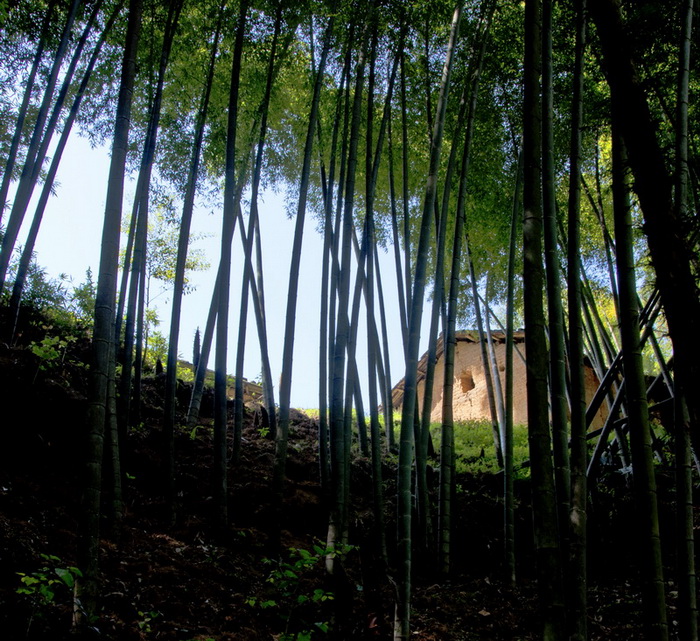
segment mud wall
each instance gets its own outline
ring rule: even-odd
[[[482,364],[479,344],[465,341],[458,341],[455,356],[453,399],[453,410],[454,420],[459,421],[491,419],[486,386],[486,380]],[[525,365],[518,355],[514,353],[514,420],[516,424],[527,423],[527,410],[525,376]],[[440,358],[436,366],[433,398],[431,405],[431,420],[438,422],[442,420],[442,408],[444,373],[444,359]],[[503,389],[505,389],[505,345],[496,343],[495,349],[499,372]],[[421,409],[424,396],[425,384],[424,380],[418,384],[418,393]],[[519,346],[524,355],[524,346]]]
[[[491,420],[486,384],[479,344],[466,341],[458,341],[455,358],[453,398],[453,413],[455,421],[482,420]],[[513,419],[515,424],[527,424],[526,368],[524,363],[516,351],[513,356],[514,372],[514,386]],[[441,356],[436,366],[433,396],[431,406],[431,421],[438,422],[442,420],[442,409],[444,370],[444,361]],[[502,390],[505,390],[505,343],[495,343],[496,358]],[[598,379],[591,368],[586,368],[585,376],[586,386],[586,400],[590,401],[598,387]],[[590,428],[595,429],[602,427],[607,412],[601,407]],[[422,410],[425,386],[425,381],[421,380],[418,385],[419,404]],[[521,342],[517,347],[525,357],[525,346]]]

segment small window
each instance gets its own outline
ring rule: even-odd
[[[473,377],[471,371],[463,372],[460,378],[461,389],[463,393],[466,393],[473,389],[474,389],[475,385]]]

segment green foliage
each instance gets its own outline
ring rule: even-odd
[[[49,278],[46,268],[40,266],[33,257],[27,272],[21,300],[20,326],[24,319],[36,324],[38,318],[52,326],[43,329],[53,329],[55,334],[64,335],[83,335],[85,330],[91,327],[94,313],[95,293],[95,285],[90,267],[86,272],[85,281],[75,285],[72,277],[62,272],[57,278]],[[16,252],[8,268],[7,282],[11,284],[15,277],[20,254]],[[2,293],[2,303],[8,303],[11,288],[7,287]]]
[[[47,370],[56,366],[65,353],[65,350],[68,344],[66,340],[62,339],[58,336],[48,336],[38,342],[32,342],[29,347],[32,352],[40,359],[39,369],[43,370]]]
[[[184,382],[193,382],[195,377],[191,364],[184,364],[178,361],[177,366],[177,379],[178,379]]]
[[[490,421],[461,421],[454,424],[456,463],[457,474],[491,474],[500,472],[495,455],[492,427]],[[514,436],[514,467],[516,471],[523,470],[522,465],[529,459],[528,438],[528,430],[526,425],[515,425],[513,430]],[[439,443],[441,425],[434,422],[431,426],[431,434],[436,443]]]
[[[167,357],[168,345],[168,340],[160,331],[153,331],[148,338],[148,345],[144,357],[144,361],[147,368],[154,369],[157,361],[160,359],[161,363],[163,363]]]
[[[156,610],[152,610],[150,611],[139,611],[137,612],[139,619],[137,623],[138,626],[141,631],[149,635],[153,630],[151,624],[154,620],[163,615],[162,613]]]
[[[85,273],[85,280],[77,285],[73,285],[73,278],[62,273],[60,279],[61,287],[61,297],[60,306],[73,317],[78,324],[88,326],[92,325],[93,318],[95,314],[95,297],[96,289],[95,282],[92,277],[92,270],[88,267]]]
[[[200,425],[196,425],[189,431],[189,437],[191,440],[195,440],[200,432],[207,434],[208,438],[213,438],[213,427]]]
[[[176,216],[173,202],[169,198],[166,204],[158,208],[153,219],[149,222],[148,239],[148,250],[146,264],[147,280],[154,279],[161,282],[164,286],[163,290],[154,296],[150,295],[149,302],[169,289],[174,281],[177,256],[179,229],[179,221]],[[190,293],[194,288],[189,282],[187,275],[194,271],[206,271],[210,266],[202,249],[189,248],[185,268],[185,279],[184,294]],[[189,245],[205,237],[200,234],[190,236]]]
[[[86,278],[84,282],[73,287],[73,291],[70,300],[70,309],[78,320],[83,322],[92,323],[94,311],[96,292],[96,286],[94,282],[91,268],[86,269]]]
[[[59,326],[58,333],[51,335],[47,334],[44,338],[38,341],[34,341],[29,344],[29,350],[39,359],[38,370],[46,372],[61,372],[66,363],[70,363],[74,367],[82,368],[86,367],[85,363],[75,358],[68,356],[70,347],[76,343],[78,337],[61,331]],[[46,330],[54,329],[52,326],[42,326]]]
[[[50,279],[47,275],[46,269],[40,266],[33,260],[28,269],[22,300],[23,304],[41,310],[60,308],[65,308],[67,295],[64,275],[59,279]],[[10,264],[8,282],[13,279],[16,265]]]
[[[57,592],[66,588],[72,591],[77,578],[82,576],[80,570],[75,566],[62,567],[62,562],[60,558],[54,555],[40,554],[44,564],[39,570],[30,573],[16,572],[20,578],[21,586],[16,589],[16,593],[28,597],[35,609],[39,609],[55,602]]]
[[[325,555],[327,551],[318,546],[314,546],[313,552],[299,548],[290,548],[289,560],[276,562],[267,560],[269,564],[275,565],[266,582],[273,584],[284,598],[296,597],[296,602],[300,604],[311,600],[315,602],[323,601],[333,597],[322,590],[316,589],[312,598],[302,594],[298,594],[301,575],[307,570],[315,566]]]
[[[313,584],[313,572],[319,569],[328,554],[344,557],[353,547],[347,546],[330,550],[320,545],[314,545],[311,550],[300,548],[290,548],[287,559],[273,560],[264,557],[263,563],[272,567],[266,581],[269,587],[262,596],[249,596],[245,602],[249,607],[264,611],[270,610],[278,612],[285,625],[285,630],[279,638],[286,641],[300,641],[318,638],[319,634],[325,635],[329,628],[328,621],[316,621],[323,605],[333,600],[333,594],[323,588]]]
[[[176,204],[172,195],[159,194],[160,201],[149,221],[147,240],[146,273],[146,303],[148,307],[156,299],[169,292],[173,285],[177,258],[179,230],[179,221],[176,211]],[[194,287],[189,284],[188,275],[194,271],[206,271],[210,267],[203,250],[190,247],[186,256],[184,294],[194,291]],[[189,237],[189,246],[206,236],[202,234],[194,234]],[[154,280],[161,284],[160,290],[155,293],[150,290]],[[129,223],[124,221],[122,225],[122,233],[127,234],[129,230]],[[123,265],[125,255],[125,248],[120,251],[120,260]]]

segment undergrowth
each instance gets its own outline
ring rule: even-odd
[[[478,474],[499,473],[501,469],[497,462],[491,422],[487,420],[473,420],[469,421],[454,421],[456,463],[457,473]],[[515,475],[519,478],[529,478],[529,468],[526,464],[529,458],[527,425],[513,425],[513,452]],[[435,422],[430,427],[434,448],[439,455],[441,432],[441,423]],[[399,441],[401,417],[400,412],[394,412],[395,443]],[[311,418],[319,420],[319,409],[303,409],[304,413]],[[386,433],[384,427],[385,423],[383,412],[379,413],[382,436]],[[353,409],[353,430],[357,431],[357,418]]]

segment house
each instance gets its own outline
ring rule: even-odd
[[[482,420],[491,420],[486,381],[483,368],[479,336],[476,331],[465,330],[456,332],[456,341],[453,394],[453,415],[455,421]],[[513,419],[515,424],[527,424],[526,372],[525,361],[525,331],[516,331],[513,336],[514,342],[514,358]],[[442,420],[443,383],[444,379],[444,345],[442,335],[438,340],[431,412],[431,421],[438,422]],[[505,388],[505,333],[501,331],[491,332],[497,364],[503,390]],[[599,385],[599,379],[590,364],[585,366],[585,386],[587,403],[592,398]],[[426,352],[418,363],[418,398],[421,411],[424,395],[428,356]],[[392,389],[392,403],[395,410],[399,410],[403,405],[404,383],[403,379]],[[604,407],[599,410],[590,427],[596,429],[603,426],[608,411]]]

